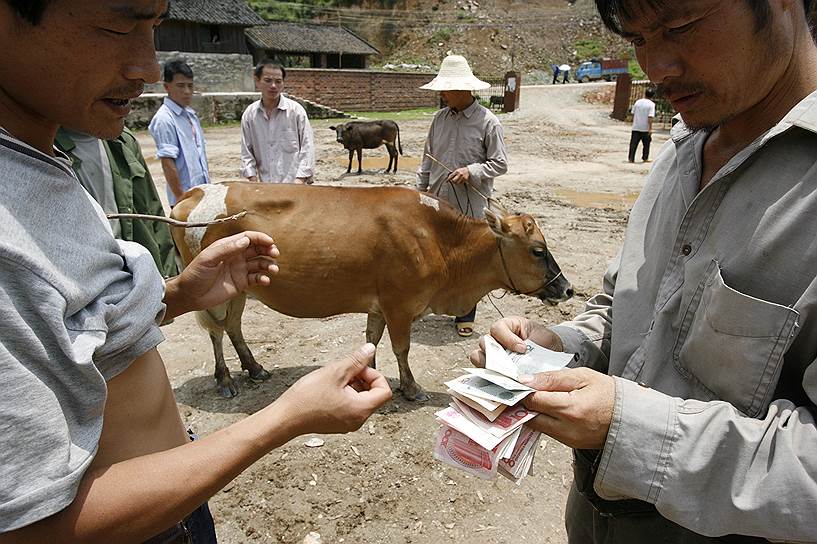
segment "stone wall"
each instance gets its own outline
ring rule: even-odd
[[[253,102],[260,99],[260,93],[252,92],[238,92],[236,93],[204,93],[195,95],[191,106],[196,112],[202,122],[206,124],[211,124],[235,121],[239,121],[245,109]],[[152,117],[162,104],[165,94],[157,93],[146,93],[133,101],[132,111],[126,120],[127,127],[134,129],[143,129],[147,127]],[[310,119],[322,119],[343,117],[341,113],[304,100],[300,100],[296,97],[291,97],[299,102],[305,108]]]
[[[438,93],[418,88],[432,80],[435,74],[382,72],[363,70],[293,69],[287,70],[286,90],[294,95],[343,111],[396,111],[426,107],[437,107],[439,103]]]
[[[204,92],[251,92],[255,90],[252,74],[253,62],[252,56],[248,54],[220,54],[158,51],[156,56],[162,67],[168,60],[182,59],[190,65],[194,73],[197,91]],[[164,93],[162,82],[150,85],[146,86],[146,92],[153,93]]]

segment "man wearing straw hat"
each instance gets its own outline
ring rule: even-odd
[[[422,162],[418,170],[418,190],[429,192],[448,202],[463,213],[472,217],[483,218],[488,198],[492,194],[494,178],[507,172],[507,159],[501,124],[495,115],[477,101],[471,92],[489,88],[490,84],[475,78],[466,59],[458,55],[448,55],[443,61],[438,75],[430,82],[421,88],[440,92],[446,107],[437,112],[431,124],[425,146]],[[471,312],[454,320],[459,336],[470,336],[473,332],[476,307]]]

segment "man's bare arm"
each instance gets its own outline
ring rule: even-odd
[[[176,199],[180,199],[184,193],[174,159],[167,157],[161,157],[161,163],[164,176],[167,183]]]
[[[107,466],[91,468],[84,476],[74,501],[64,510],[29,526],[1,535],[0,544],[52,542],[96,542],[139,543],[170,527],[186,516],[254,462],[271,450],[302,434],[348,432],[359,428],[371,413],[391,397],[391,391],[384,377],[367,365],[374,357],[374,346],[368,345],[353,354],[303,377],[272,404],[249,417],[203,439],[165,451],[141,456]]]

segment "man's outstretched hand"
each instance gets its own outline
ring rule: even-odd
[[[392,392],[384,376],[369,366],[374,359],[375,345],[366,344],[355,352],[308,374],[291,386],[274,404],[282,408],[288,416],[287,425],[293,437],[308,433],[328,434],[333,433],[344,433],[357,430],[376,409],[392,398]]]
[[[270,235],[259,232],[247,231],[217,241],[207,247],[191,261],[180,275],[167,281],[164,301],[167,306],[166,320],[190,311],[207,309],[227,301],[246,290],[248,287],[269,285],[273,274],[278,273],[278,267],[274,260],[280,255]]]

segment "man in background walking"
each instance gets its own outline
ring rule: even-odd
[[[194,110],[190,106],[194,91],[193,70],[183,60],[174,60],[165,64],[163,73],[164,87],[168,95],[150,123],[149,130],[156,143],[157,149],[157,156],[160,160],[167,185],[167,196],[171,209],[186,191],[196,186],[209,182],[209,176],[204,137],[200,122]]]
[[[649,155],[651,140],[651,135],[653,122],[655,115],[655,103],[651,100],[655,93],[653,89],[647,89],[645,92],[645,98],[638,99],[633,106],[633,121],[628,159],[630,163],[634,163],[636,152],[640,142],[642,145],[642,160],[649,163]]]

